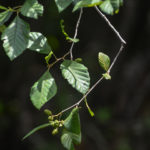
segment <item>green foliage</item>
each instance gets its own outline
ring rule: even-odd
[[[105,73],[103,74],[102,74],[105,79],[107,80],[111,80],[111,77],[109,73]]]
[[[77,43],[78,41],[79,43],[79,39],[74,38],[76,39],[72,38],[68,37],[70,36],[65,32],[65,27],[63,23],[64,23],[64,20],[61,20],[60,23],[61,29],[63,34],[65,35],[66,39],[67,40],[71,42]]]
[[[4,24],[4,23],[8,21],[12,14],[12,12],[8,10],[5,11],[1,13],[0,14],[0,26]]]
[[[90,78],[87,67],[86,67],[82,64],[78,63],[74,61],[69,60],[65,60],[61,65],[60,68],[62,72],[63,77],[66,79],[67,79],[68,83],[71,84],[73,88],[74,88],[81,93],[84,94],[88,91],[90,84]]]
[[[58,8],[58,11],[61,12],[67,8],[72,2],[74,0],[55,0],[55,2]]]
[[[8,8],[0,5],[0,9],[4,11],[0,13],[0,32],[2,32],[1,38],[3,41],[3,46],[6,53],[11,60],[15,59],[27,49],[43,54],[46,54],[45,59],[48,69],[33,85],[31,89],[30,96],[31,100],[33,104],[37,109],[41,109],[41,107],[56,95],[57,91],[57,86],[55,80],[52,76],[49,71],[50,68],[59,61],[63,60],[60,66],[61,71],[62,75],[68,82],[71,86],[84,95],[77,103],[69,107],[56,115],[53,115],[51,111],[46,108],[44,112],[48,115],[48,123],[39,126],[30,131],[30,132],[22,138],[25,139],[37,131],[46,127],[50,126],[53,128],[52,135],[56,134],[60,131],[59,128],[64,128],[61,137],[61,142],[66,149],[70,150],[74,150],[74,144],[81,144],[81,131],[79,113],[79,108],[77,107],[84,99],[97,84],[96,84],[90,88],[90,78],[88,68],[81,64],[83,58],[78,58],[73,61],[71,56],[71,60],[66,60],[66,56],[71,55],[71,50],[68,51],[63,57],[57,58],[52,50],[50,45],[48,44],[47,39],[42,33],[36,32],[30,32],[30,27],[25,21],[20,18],[20,13],[25,16],[31,18],[38,19],[38,17],[43,15],[44,7],[36,0],[26,0],[22,6],[18,6],[13,8],[8,7]],[[88,7],[99,6],[101,10],[107,14],[112,15],[118,12],[124,0],[55,0],[59,12],[62,12],[64,10],[72,3],[75,5],[73,11],[77,10],[84,7]],[[106,72],[102,75],[104,79],[111,80],[110,71],[110,58],[105,54],[101,52],[98,55],[99,64]],[[64,22],[62,19],[60,23],[62,32],[67,40],[70,42],[76,43],[80,40],[76,38],[78,27],[76,27],[74,38],[69,37],[65,30]],[[12,13],[16,13],[16,16],[12,22],[6,27],[4,24],[9,20],[12,15]],[[72,110],[68,117],[64,120],[60,120],[63,113],[72,109]],[[93,117],[94,113],[89,106],[86,97],[85,100],[85,104],[91,116]],[[100,119],[107,120],[108,114],[107,112],[100,112]],[[53,54],[55,60],[52,64],[48,64]],[[78,19],[77,26],[79,25],[81,19]]]
[[[22,140],[26,139],[28,137],[39,130],[40,130],[49,126],[50,126],[50,123],[46,123],[44,124],[43,124],[39,126],[37,126],[37,127],[33,129],[22,138]]]
[[[121,0],[106,0],[100,5],[100,9],[105,13],[109,15],[113,15],[114,13],[118,13],[119,9],[119,8],[123,3],[123,1]]]
[[[73,10],[73,12],[80,8],[85,7],[92,7],[98,5],[100,5],[102,2],[102,0],[86,0],[82,1],[79,1],[75,6]]]
[[[22,8],[21,9],[21,14],[27,17],[34,18],[34,19],[38,19],[38,16],[42,16],[43,12],[43,6],[40,4],[39,4],[37,0],[26,0]]]
[[[29,39],[27,47],[29,49],[43,54],[47,54],[50,53],[51,49],[51,48],[48,43],[46,37],[44,37],[41,33],[35,32],[30,32],[29,35]]]
[[[12,23],[6,28],[2,34],[1,40],[2,39],[4,41],[3,46],[6,53],[10,59],[11,60],[15,59],[17,57],[26,49],[28,43],[29,31],[30,33],[29,25],[18,16],[16,16]]]
[[[72,137],[70,133],[71,132],[64,132],[61,137],[61,142],[64,147],[68,150],[74,150],[73,142]]]
[[[0,28],[0,32],[3,32],[6,28],[6,26],[5,25],[1,25]]]
[[[0,9],[5,10],[7,10],[7,8],[3,6],[0,5]]]
[[[45,58],[46,64],[49,64],[49,60],[50,60],[53,54],[53,51],[51,51]]]
[[[84,101],[89,113],[91,116],[92,117],[94,117],[95,114],[94,113],[89,106],[87,100],[87,99],[86,97]]]
[[[105,54],[101,52],[99,52],[98,57],[99,63],[102,68],[106,71],[108,71],[110,64],[110,58]]]
[[[50,73],[48,72],[50,71],[46,71],[40,78],[37,82],[35,82],[31,89],[30,96],[32,102],[34,106],[38,109],[39,109],[47,102],[53,97],[54,97],[57,92],[57,87],[54,79]]]
[[[66,119],[64,122],[64,128],[65,128],[61,137],[61,141],[64,147],[69,150],[73,150],[74,148],[73,144],[80,144],[81,142],[81,129],[80,125],[79,112],[79,108],[77,107],[75,108],[74,108],[70,114]]]

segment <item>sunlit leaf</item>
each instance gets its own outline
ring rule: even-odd
[[[98,5],[100,5],[102,2],[102,0],[82,0],[84,1],[80,1],[77,3],[76,4],[73,10],[73,12],[80,8],[85,7],[92,7]]]
[[[18,16],[16,16],[14,20],[12,22],[4,31],[1,38],[3,41],[3,46],[6,53],[11,60],[15,59],[18,56],[27,48],[29,34],[30,28],[29,30],[29,25],[25,22]]]
[[[78,63],[74,61],[69,60],[65,60],[61,65],[60,68],[62,72],[63,77],[70,83],[68,84],[71,84],[73,88],[74,88],[81,93],[84,94],[88,91],[90,84],[90,78],[87,67],[86,67],[82,64]]]
[[[50,123],[48,123],[40,125],[33,129],[22,138],[23,141],[25,139],[37,131],[47,127],[51,125]]]
[[[100,9],[107,14],[113,15],[114,13],[114,9],[110,1],[111,0],[107,0],[105,1],[100,5]]]
[[[51,50],[51,48],[48,43],[47,40],[48,39],[41,34],[42,33],[34,32],[30,32],[29,35],[29,39],[27,48],[34,51],[44,54],[48,54]]]
[[[1,13],[0,14],[0,26],[4,24],[6,22],[7,22],[10,17],[11,17],[12,13],[11,11],[7,10]]]
[[[43,12],[43,6],[40,4],[39,4],[37,0],[26,0],[23,6],[22,5],[21,11],[22,15],[27,16],[25,17],[30,17],[36,19],[38,19],[38,16],[42,16]]]
[[[55,2],[58,8],[58,11],[61,12],[67,8],[73,1],[74,0],[55,0]]]
[[[110,58],[105,54],[101,52],[99,52],[98,57],[99,63],[102,68],[106,71],[108,71],[110,64]]]
[[[123,0],[106,0],[100,5],[100,9],[107,14],[112,15],[115,13],[118,13],[120,7],[123,3]]]
[[[50,73],[48,72],[50,71],[46,71],[40,78],[37,82],[35,82],[31,89],[30,96],[32,102],[34,106],[38,109],[39,109],[47,102],[56,95],[57,91],[57,87],[54,79]]]

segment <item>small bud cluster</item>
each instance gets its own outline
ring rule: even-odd
[[[45,108],[44,113],[48,115],[48,119],[51,126],[54,128],[52,132],[52,135],[56,135],[58,133],[59,129],[59,128],[63,127],[64,121],[65,120],[59,120],[55,119],[55,118],[50,110],[46,109]]]

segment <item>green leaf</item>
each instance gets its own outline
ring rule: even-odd
[[[68,131],[76,134],[79,135],[81,131],[80,130],[80,125],[79,112],[79,108],[77,107],[73,109],[69,115],[65,120],[64,122],[64,126],[67,130]]]
[[[79,63],[81,63],[83,61],[82,58],[76,58],[75,61]]]
[[[111,77],[109,73],[105,73],[103,74],[102,74],[105,79],[107,80],[111,80]]]
[[[72,139],[71,134],[67,133],[69,132],[64,132],[61,137],[61,142],[64,147],[68,150],[74,150],[73,142]]]
[[[1,38],[3,41],[3,46],[6,53],[10,59],[11,60],[15,59],[18,56],[27,48],[29,32],[30,31],[29,26],[26,22],[25,22],[18,16],[16,16],[14,20],[12,22],[4,31]]]
[[[0,9],[5,10],[9,10],[7,8],[1,5],[0,4]]]
[[[88,91],[90,84],[90,78],[87,67],[86,67],[82,64],[78,63],[74,61],[69,60],[65,60],[61,65],[60,68],[62,72],[63,77],[70,83],[68,84],[71,84],[73,88],[74,88],[81,93],[84,94]]]
[[[62,135],[61,137],[61,141],[64,147],[68,149],[69,150],[74,150],[74,148],[73,144],[80,144],[81,142],[81,131],[80,122],[79,113],[79,109],[77,106],[76,109],[75,107],[66,119],[65,118],[64,124],[65,130],[64,130]]]
[[[6,26],[5,25],[1,25],[0,28],[0,32],[3,32],[6,28]]]
[[[51,51],[45,58],[46,64],[49,64],[49,60],[50,60],[53,54],[53,51]]]
[[[51,125],[50,123],[45,123],[47,124],[43,124],[39,126],[37,126],[37,127],[33,129],[22,138],[23,141],[25,139],[34,133],[39,130],[47,127]]]
[[[58,11],[61,12],[67,8],[73,1],[74,0],[55,0],[55,2],[58,8]]]
[[[7,22],[10,17],[11,17],[12,13],[11,11],[7,10],[1,13],[0,14],[0,26],[4,24],[6,22]]]
[[[31,89],[30,96],[32,102],[34,106],[38,109],[39,109],[47,102],[53,97],[56,95],[57,91],[57,87],[54,79],[50,73],[48,72],[50,71],[46,71],[40,78],[37,82],[35,82]]]
[[[63,18],[60,22],[60,24],[62,32],[66,38],[67,41],[68,39],[68,41],[76,43],[79,42],[79,39],[75,38],[68,37],[70,36],[66,33],[65,28],[64,22]]]
[[[106,71],[108,71],[110,64],[110,58],[105,54],[101,52],[99,52],[98,57],[99,63],[102,68]]]
[[[43,12],[43,10],[44,10],[42,5],[37,2],[39,1],[35,0],[26,0],[24,4],[21,9],[21,14],[27,17],[34,18],[34,19],[38,19],[38,16],[42,16]]]
[[[102,0],[83,0],[85,1],[80,1],[77,3],[76,4],[73,10],[73,12],[80,8],[85,7],[92,7],[98,5],[100,5],[102,2]]]
[[[51,50],[51,48],[48,43],[47,40],[48,39],[41,34],[42,33],[34,32],[30,32],[29,35],[29,39],[27,48],[34,51],[44,54],[48,54]]]
[[[111,15],[115,14],[114,13],[114,9],[110,1],[111,0],[107,0],[105,1],[100,5],[100,9],[105,13]]]
[[[90,115],[92,116],[90,117],[94,117],[95,114],[94,113],[89,106],[87,102],[87,98],[86,97],[84,101],[86,106],[88,110]]]
[[[106,0],[100,5],[100,9],[105,13],[109,15],[113,15],[114,13],[118,13],[120,7],[123,3],[123,0]]]

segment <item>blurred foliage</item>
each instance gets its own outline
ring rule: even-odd
[[[95,119],[90,117],[87,112],[81,111],[81,116],[83,119],[81,120],[83,135],[83,141],[80,146],[75,149],[80,150],[150,150],[150,145],[149,141],[150,137],[150,96],[149,92],[150,86],[150,66],[149,68],[150,58],[149,44],[150,38],[150,31],[149,27],[150,23],[150,8],[141,0],[137,1],[131,0],[125,2],[118,15],[113,18],[110,17],[113,23],[126,39],[128,44],[117,65],[112,72],[113,78],[110,82],[104,81],[101,85],[97,87],[96,91],[88,97],[88,102],[90,106],[95,113]],[[41,124],[48,119],[41,113],[34,109],[29,99],[29,90],[33,83],[46,68],[44,57],[38,54],[34,54],[33,52],[26,52],[12,63],[11,64],[0,46],[1,51],[0,56],[0,66],[1,70],[0,77],[0,138],[1,148],[5,150],[9,149],[14,150],[18,149],[27,150],[64,150],[58,137],[51,137],[52,128],[40,131],[22,143],[21,139],[29,130],[37,125],[37,121]],[[106,51],[111,58],[115,55],[116,47],[119,46],[118,40],[106,26],[105,22],[103,22],[92,8],[85,8],[84,15],[79,32],[80,41],[75,47],[74,54],[77,58],[83,56],[87,59],[83,59],[84,63],[88,66],[91,73],[92,83],[99,77],[100,73],[96,58],[99,51]],[[35,31],[42,31],[45,36],[48,37],[48,41],[52,47],[56,52],[57,55],[61,55],[69,46],[61,32],[60,25],[59,26],[60,19],[64,19],[66,23],[66,30],[73,35],[73,30],[75,25],[75,21],[77,17],[77,13],[73,14],[69,12],[73,11],[71,6],[59,16],[54,1],[39,1],[46,7],[43,18],[41,18],[37,25],[37,21],[28,19],[31,23],[31,28],[35,29]],[[57,68],[52,70],[52,74],[56,76],[56,82],[60,85],[58,90],[59,92],[58,96],[47,105],[52,111],[57,112],[63,107],[64,108],[76,101],[80,96],[74,89],[70,89],[58,75],[59,70]],[[16,1],[9,0],[5,1],[1,1],[0,3],[5,6],[15,6],[22,3],[21,1]],[[74,94],[78,98],[74,100]],[[69,90],[69,97],[67,94]]]

